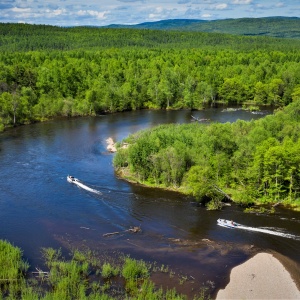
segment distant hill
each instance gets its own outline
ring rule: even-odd
[[[134,28],[119,28],[85,27],[62,27],[54,26],[6,23],[0,23],[0,52],[5,51],[67,50],[84,49],[131,48],[165,48],[189,49],[193,48],[210,49],[235,49],[239,51],[252,51],[255,49],[259,49],[283,51],[292,50],[297,52],[300,48],[300,38],[288,39],[270,37],[265,35],[249,36],[237,35],[213,32],[203,32],[192,30],[181,31],[175,30],[142,29]],[[181,24],[190,23],[189,25],[185,25],[182,27],[193,26],[197,26],[189,21],[184,21],[180,20]],[[174,21],[162,22],[170,27],[172,23],[176,23],[175,19]]]
[[[262,36],[268,36],[282,38],[293,38],[300,39],[300,18],[294,17],[267,17],[263,18],[249,18],[229,19],[208,21],[204,20],[190,19],[179,19],[165,20],[154,22],[150,22],[133,25],[119,25],[113,24],[105,27],[116,28],[123,28],[146,29],[166,30],[189,31],[209,32],[218,33],[223,33],[239,35]]]
[[[170,19],[168,20],[164,20],[153,22],[147,22],[134,25],[127,25],[113,24],[105,27],[114,28],[125,28],[144,29],[167,30],[187,30],[184,28],[189,28],[189,26],[198,25],[196,24],[208,22],[204,20],[192,19]]]

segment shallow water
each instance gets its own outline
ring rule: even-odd
[[[164,123],[191,123],[191,111],[139,111],[89,118],[65,119],[19,127],[0,134],[0,238],[8,240],[24,250],[24,255],[33,267],[42,264],[40,249],[44,247],[61,247],[67,250],[70,245],[77,246],[85,245],[98,250],[119,250],[130,254],[134,257],[169,265],[177,274],[188,274],[194,278],[199,287],[208,281],[213,283],[215,290],[224,284],[231,268],[245,260],[250,252],[246,251],[252,244],[255,249],[276,251],[299,263],[300,240],[246,230],[232,230],[217,226],[216,220],[220,218],[231,219],[246,226],[267,228],[267,230],[284,232],[291,235],[300,236],[300,213],[277,209],[277,213],[269,216],[252,214],[244,214],[238,206],[227,207],[220,212],[210,212],[195,204],[192,199],[176,193],[143,187],[126,182],[116,177],[112,165],[113,154],[106,152],[106,139],[111,136],[116,142],[138,130]],[[194,116],[221,122],[231,122],[240,119],[248,120],[263,117],[243,111],[225,112],[220,109],[208,109],[203,111],[193,112]],[[101,192],[101,194],[92,193],[67,182],[66,175],[73,175],[82,181],[84,185]],[[182,292],[191,293],[191,281],[178,286]],[[143,230],[135,235],[125,231],[134,226],[139,226]],[[121,232],[109,237],[103,237],[104,233]],[[169,282],[170,278],[158,278],[163,282]]]

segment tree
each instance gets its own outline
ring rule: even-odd
[[[0,95],[0,105],[1,123],[7,125],[10,123],[9,108],[9,102],[11,101],[12,97],[12,96],[9,92],[5,92]]]
[[[292,100],[295,101],[299,99],[300,99],[300,85],[299,85],[295,87],[293,91],[291,97],[292,95]]]
[[[196,96],[195,92],[197,85],[195,80],[192,76],[188,75],[188,76],[186,79],[184,86],[183,94],[185,107],[192,109],[195,108],[195,101]]]
[[[162,177],[164,178],[164,183],[168,186],[172,184],[173,186],[178,187],[180,186],[184,172],[185,172],[185,162],[181,154],[179,153],[178,152],[176,148],[171,146],[168,146],[167,148],[160,152],[161,162],[160,166],[161,166]]]
[[[7,121],[7,123],[11,123],[14,127],[17,123],[17,118],[22,109],[22,104],[20,96],[18,91],[15,91],[11,93],[7,92],[2,93],[1,98],[2,105],[2,110],[1,114]]]
[[[272,79],[268,86],[268,89],[269,103],[276,105],[281,104],[281,99],[283,95],[283,88],[284,84],[282,80],[280,79],[275,79]]]
[[[245,95],[245,90],[244,86],[241,81],[237,78],[225,78],[224,82],[220,88],[219,91],[219,96],[227,103],[242,103]]]
[[[152,106],[155,108],[160,108],[161,104],[160,105],[159,92],[159,78],[158,76],[154,76],[149,78],[149,82],[147,91],[147,95],[150,97],[150,101],[148,102],[152,102],[152,104],[148,104],[149,108],[153,108],[150,106]]]
[[[170,101],[173,95],[172,89],[172,85],[170,83],[167,78],[161,78],[159,83],[158,86],[160,108],[170,108]]]
[[[197,85],[196,90],[196,92],[195,90],[197,97],[199,94],[199,97],[203,104],[205,104],[209,102],[210,101],[211,91],[211,87],[208,83],[204,81],[200,81]]]
[[[254,91],[254,101],[258,104],[267,104],[268,96],[266,85],[260,81],[259,81],[255,84]]]
[[[29,122],[33,120],[34,119],[33,106],[37,104],[38,100],[38,98],[34,90],[30,87],[22,87],[21,90],[21,101],[23,109],[22,110],[22,116],[23,120]]]
[[[188,172],[185,179],[185,183],[189,192],[199,201],[205,197],[209,198],[212,192],[213,180],[213,175],[211,174],[211,170],[209,166],[208,165],[204,166],[198,166],[192,166]]]

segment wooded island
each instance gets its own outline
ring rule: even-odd
[[[239,120],[233,123],[212,123],[208,125],[199,123],[162,125],[133,134],[124,140],[129,146],[125,149],[120,147],[114,159],[114,164],[121,176],[147,185],[174,189],[194,196],[200,201],[208,202],[208,208],[212,209],[221,208],[221,200],[232,200],[243,205],[262,204],[281,204],[299,208],[300,175],[299,171],[300,157],[300,142],[299,137],[300,127],[300,98],[283,109],[278,110],[274,115],[270,115],[258,120],[249,122]]]

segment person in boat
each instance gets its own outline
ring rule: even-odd
[[[75,180],[74,176],[69,176],[69,177],[71,181],[75,181]]]
[[[232,219],[231,221],[231,225],[233,226],[237,226],[238,225],[234,222],[233,221]]]

